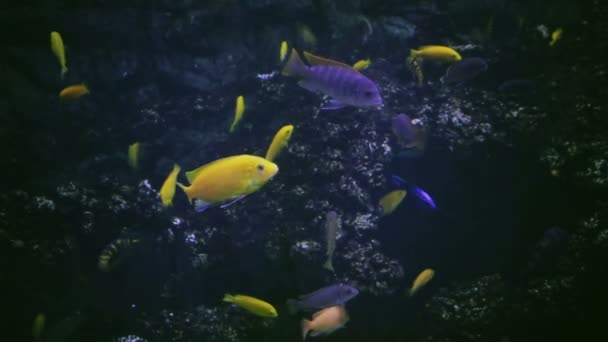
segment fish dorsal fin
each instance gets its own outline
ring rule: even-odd
[[[355,69],[349,65],[332,60],[320,57],[312,54],[306,51],[303,52],[303,53],[308,62],[313,66],[319,66],[319,65],[339,67],[342,68],[355,72],[360,73]]]
[[[194,183],[193,182],[197,177],[200,172],[204,169],[213,164],[214,164],[220,160],[216,160],[216,161],[211,162],[203,165],[193,170],[186,172],[185,174],[190,184]]]

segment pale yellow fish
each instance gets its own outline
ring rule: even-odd
[[[161,198],[162,204],[166,207],[173,205],[173,200],[175,192],[177,177],[181,169],[179,165],[175,164],[172,170],[164,182],[159,192]]]
[[[80,84],[72,85],[65,88],[60,92],[59,97],[63,100],[75,100],[79,98],[84,95],[90,94],[90,92],[86,84],[82,83]]]
[[[364,59],[360,60],[353,64],[353,68],[358,71],[364,70],[368,68],[369,67],[371,63],[371,59],[367,58],[369,59]]]
[[[245,101],[243,96],[242,95],[237,97],[236,101],[235,110],[235,116],[233,121],[230,127],[229,132],[233,132],[241,120],[244,112],[245,110]]]
[[[278,314],[275,308],[270,304],[262,300],[249,296],[239,294],[235,295],[225,294],[223,300],[225,302],[233,303],[246,310],[258,316],[274,318],[278,317]]]
[[[61,35],[57,32],[53,31],[50,35],[51,47],[52,52],[54,53],[58,60],[60,64],[61,68],[61,78],[63,79],[68,70],[66,63],[65,49],[63,41]]]
[[[33,321],[32,328],[32,337],[33,335],[35,341],[42,341],[42,333],[43,335],[46,319],[46,317],[44,313],[38,313],[35,317]]]
[[[138,161],[140,148],[140,142],[136,142],[128,146],[128,162],[130,166],[134,169],[137,169],[138,165]]]
[[[335,250],[336,244],[337,235],[340,230],[341,221],[336,212],[335,211],[331,211],[326,214],[325,226],[326,240],[326,256],[327,258],[322,267],[332,272],[334,272],[333,261],[333,254]]]
[[[140,242],[140,238],[128,237],[121,237],[116,239],[104,247],[100,254],[98,258],[98,267],[100,271],[104,272],[108,272],[110,271],[123,260],[133,246]]]
[[[314,313],[312,321],[304,319],[301,321],[303,342],[305,341],[308,334],[312,337],[323,335],[328,335],[341,328],[349,321],[349,316],[344,307],[339,305],[337,306],[333,306]]]
[[[315,47],[317,44],[317,38],[310,28],[306,25],[301,23],[297,23],[296,26],[298,32],[301,38],[307,46],[311,47]]]
[[[391,213],[395,210],[405,197],[408,191],[404,190],[396,190],[389,193],[382,197],[378,204],[383,208],[382,216],[387,215]]]
[[[293,125],[286,125],[281,128],[275,135],[268,149],[266,154],[265,159],[269,161],[273,161],[279,155],[282,150],[288,143],[291,137],[294,127]]]
[[[287,55],[288,49],[288,44],[286,41],[282,41],[280,48],[280,60],[282,63],[285,59]]]
[[[417,276],[413,283],[411,288],[409,290],[409,296],[413,296],[417,291],[428,283],[433,277],[435,272],[431,269],[425,269]]]
[[[557,28],[557,29],[553,31],[551,35],[551,39],[549,43],[549,46],[553,47],[561,38],[563,32],[562,28]]]

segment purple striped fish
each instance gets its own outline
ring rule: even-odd
[[[350,66],[345,64],[313,55],[304,51],[304,55],[310,66],[306,65],[302,60],[296,50],[292,49],[289,60],[283,69],[282,74],[288,76],[293,76],[299,78],[298,84],[302,87],[312,92],[321,92],[333,98],[321,108],[324,109],[338,109],[348,105],[359,107],[382,106],[383,102],[375,83]]]

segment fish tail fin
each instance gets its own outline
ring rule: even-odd
[[[230,303],[234,303],[235,299],[233,295],[227,294],[225,294],[223,298],[223,301],[226,302]]]
[[[290,315],[293,315],[298,312],[298,301],[293,299],[288,299],[286,303],[288,311]]]
[[[311,321],[304,319],[302,319],[301,323],[302,331],[302,336],[304,342],[305,340],[307,335],[311,329]]]
[[[61,73],[61,79],[63,80],[65,78],[65,74],[68,72],[68,68],[66,66],[62,66]]]
[[[299,56],[298,51],[294,48],[292,48],[289,59],[286,64],[282,70],[282,75],[288,76],[292,76],[301,77],[305,72],[307,67]]]
[[[177,164],[174,164],[173,171],[173,172],[178,173],[181,171],[181,166]]]
[[[335,272],[333,266],[332,259],[330,258],[329,257],[323,265],[323,268],[332,272]]]
[[[413,288],[408,289],[408,292],[407,293],[409,297],[412,297],[414,295],[415,291],[416,290],[412,287]]]
[[[419,51],[414,49],[410,49],[410,55],[408,59],[412,59],[416,58],[417,54],[418,56]]]
[[[191,203],[192,201],[192,197],[190,193],[190,187],[188,187],[178,182],[176,184],[181,188],[186,195],[188,199],[188,202]]]

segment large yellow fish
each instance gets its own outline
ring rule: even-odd
[[[233,121],[230,127],[229,132],[233,132],[238,124],[241,120],[244,112],[245,110],[245,103],[244,98],[242,95],[237,97],[236,101],[235,110],[235,116]]]
[[[134,169],[137,169],[138,165],[138,161],[140,146],[140,142],[136,142],[128,146],[128,162],[130,166]]]
[[[90,92],[86,84],[82,83],[83,84],[78,84],[69,86],[65,88],[60,92],[59,97],[63,100],[75,100],[81,97],[81,96],[89,94]]]
[[[427,46],[423,46],[416,49],[411,49],[409,59],[417,59],[434,61],[439,62],[456,62],[462,60],[462,58],[459,53],[455,50],[446,46],[431,45]]]
[[[285,59],[287,55],[288,49],[288,45],[286,41],[282,41],[281,45],[280,46],[280,60],[282,63]]]
[[[563,32],[562,28],[557,28],[557,29],[553,31],[551,35],[551,39],[549,43],[549,44],[552,48],[561,38]]]
[[[313,314],[313,318],[312,321],[304,319],[301,321],[303,342],[305,340],[310,331],[310,336],[328,335],[344,326],[349,320],[349,316],[343,306],[337,305],[324,309]]]
[[[409,290],[409,296],[413,296],[418,290],[424,286],[433,278],[434,274],[434,270],[430,269],[425,269],[418,275],[414,281],[412,286]]]
[[[278,156],[281,151],[288,143],[291,137],[294,127],[293,125],[286,125],[281,128],[275,135],[267,151],[265,159],[269,161],[273,161]]]
[[[360,60],[353,64],[353,68],[358,71],[364,70],[368,68],[369,67],[371,63],[371,59],[367,58],[369,59],[364,59]]]
[[[65,49],[61,35],[57,32],[53,31],[50,35],[51,45],[51,49],[57,58],[60,64],[61,68],[61,78],[63,79],[68,70],[66,63]]]
[[[406,196],[407,192],[406,190],[396,190],[389,193],[382,197],[378,204],[383,208],[382,216],[387,215],[393,212]]]
[[[251,155],[239,155],[220,159],[202,166],[185,174],[191,185],[187,186],[177,183],[187,196],[189,202],[195,200],[195,208],[199,213],[212,206],[219,205],[223,208],[258,190],[278,172],[278,166],[272,162],[260,157]]]
[[[164,182],[159,192],[161,197],[162,203],[165,207],[172,206],[173,199],[175,192],[177,176],[181,169],[180,165],[175,164],[172,170]]]
[[[274,318],[279,316],[276,309],[270,304],[262,300],[252,297],[238,294],[236,295],[225,294],[223,300],[225,302],[233,303],[246,310],[258,316]]]

